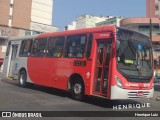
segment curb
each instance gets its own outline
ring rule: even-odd
[[[9,77],[7,77],[7,80],[13,80],[13,78]]]
[[[151,100],[160,101],[160,92],[158,91],[154,91],[154,96],[151,98],[148,99]]]

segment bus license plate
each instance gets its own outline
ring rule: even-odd
[[[145,94],[143,92],[139,92],[138,91],[137,96],[143,96]]]

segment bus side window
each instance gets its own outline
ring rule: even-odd
[[[22,57],[29,56],[31,53],[31,49],[33,41],[34,40],[23,40],[21,44],[21,46],[19,56],[24,56]]]
[[[43,38],[41,39],[35,39],[33,43],[32,54],[33,56],[44,57],[46,49],[47,39],[48,38]]]
[[[45,54],[49,57],[53,57],[57,58],[62,57],[64,44],[65,38],[66,37],[57,37],[55,38],[49,38],[48,44],[47,47],[47,54]]]
[[[67,38],[66,47],[65,45],[65,50],[64,55],[65,53],[64,57],[73,58],[83,58],[84,56],[86,43],[87,35],[76,35],[72,36],[68,36]]]

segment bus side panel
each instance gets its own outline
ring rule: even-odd
[[[27,82],[33,83],[30,78],[28,71],[27,65],[27,61],[28,57],[18,57],[18,60],[16,64],[17,64],[17,73],[18,73],[23,69],[25,69],[27,74]]]
[[[70,73],[71,75],[72,70],[65,66],[69,66],[71,68],[69,63],[65,61],[61,58],[43,58],[33,57],[29,57],[27,63],[29,77],[30,77],[33,83],[46,86],[62,89],[67,90],[67,82],[69,75]]]
[[[74,61],[77,59],[73,58],[74,59],[68,58],[43,58],[29,57],[27,64],[29,77],[30,77],[33,83],[46,86],[57,88],[65,90],[69,89],[67,87],[67,86],[69,78],[72,74],[76,73],[81,75],[84,81],[85,87],[86,92],[85,90],[86,95],[91,93],[90,88],[90,75],[89,76],[85,75],[89,72],[89,74],[91,74],[91,66],[88,64],[85,65],[87,66],[74,66]]]

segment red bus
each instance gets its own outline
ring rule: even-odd
[[[25,88],[28,82],[60,89],[68,91],[72,94],[73,98],[77,100],[81,100],[84,95],[91,95],[95,96],[104,97],[107,99],[121,99],[144,98],[148,98],[153,97],[154,86],[153,81],[153,62],[152,47],[151,42],[148,37],[144,35],[137,32],[121,28],[114,26],[104,26],[100,27],[90,28],[85,29],[66,31],[50,33],[41,34],[36,36],[31,36],[27,37],[10,39],[8,43],[8,46],[5,58],[4,67],[4,74],[8,77],[12,77],[19,80],[19,85]]]

